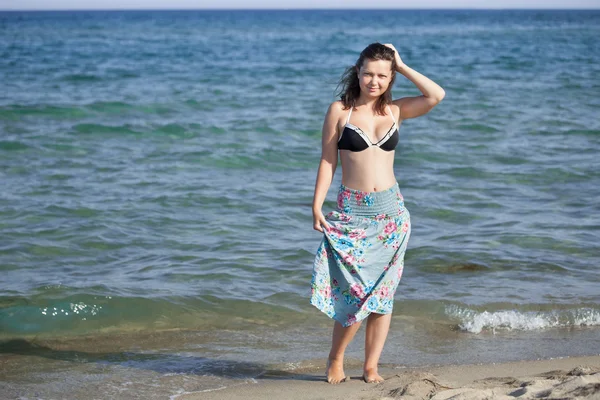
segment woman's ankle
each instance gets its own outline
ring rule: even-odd
[[[331,363],[339,363],[343,364],[343,361],[344,357],[342,356],[329,356],[328,358],[328,362]]]
[[[366,372],[373,372],[377,373],[378,369],[378,365],[372,366],[374,365],[368,365],[370,366],[364,365],[363,367],[363,371]]]

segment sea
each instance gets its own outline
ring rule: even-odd
[[[321,128],[328,105],[336,100],[339,78],[371,42],[393,43],[408,66],[443,86],[447,96],[429,114],[402,122],[394,170],[412,220],[412,232],[381,366],[389,371],[413,367],[485,363],[600,354],[600,10],[392,10],[223,10],[0,12],[0,398],[90,398],[169,399],[241,385],[252,385],[265,376],[288,378],[323,372],[330,345],[332,320],[309,304],[312,263],[322,234],[312,229],[311,204],[321,149]],[[347,350],[346,368],[360,368],[364,355],[364,326]],[[392,97],[420,96],[418,88],[403,75],[397,75]],[[322,210],[333,210],[342,172],[338,168]]]

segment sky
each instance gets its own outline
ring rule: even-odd
[[[600,0],[453,0],[320,0],[292,0],[288,1],[264,0],[243,1],[239,0],[0,0],[0,10],[38,10],[113,9],[265,9],[318,9],[327,8],[336,9],[365,8],[370,9],[379,8],[400,9],[421,8],[437,8],[505,9],[507,8],[516,9],[528,8],[541,9],[600,9]]]

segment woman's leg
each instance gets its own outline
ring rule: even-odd
[[[327,366],[327,380],[329,383],[336,384],[341,382],[345,377],[343,366],[344,353],[346,348],[353,338],[361,325],[361,321],[347,327],[343,327],[339,322],[335,321],[332,337],[332,346],[329,354]]]
[[[381,314],[371,313],[368,318],[365,339],[365,354],[364,373],[363,378],[368,383],[373,382],[378,383],[384,380],[378,373],[378,362],[383,349],[388,332],[391,320],[391,314]]]

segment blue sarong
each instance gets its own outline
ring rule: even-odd
[[[328,213],[325,217],[331,228],[325,232],[314,261],[310,303],[326,314],[346,327],[364,319],[371,313],[388,314],[392,312],[395,293],[403,272],[404,257],[411,229],[410,214],[404,205],[404,201],[397,183],[389,189],[375,192],[365,192],[349,188],[341,185],[338,193],[336,210]]]

